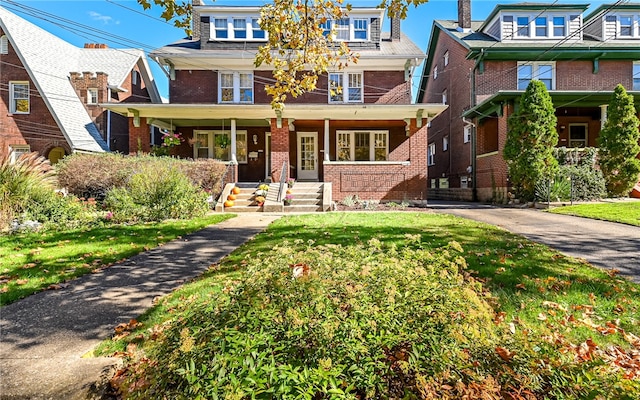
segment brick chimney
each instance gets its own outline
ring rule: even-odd
[[[390,32],[391,30],[390,37],[391,41],[400,41],[401,35],[400,23],[401,19],[399,17],[395,16],[390,18]]]
[[[191,21],[192,39],[200,39],[201,35],[201,24],[200,11],[198,7],[204,5],[204,0],[192,0],[192,10]]]
[[[99,43],[85,43],[84,46],[85,49],[107,49],[108,47],[108,45],[107,44]]]
[[[465,32],[471,32],[471,0],[458,0],[458,31]]]

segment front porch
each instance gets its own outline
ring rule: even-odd
[[[275,183],[291,178],[299,182],[316,182],[332,185],[328,201],[340,201],[350,195],[357,195],[363,199],[421,203],[427,200],[427,123],[448,106],[439,104],[401,105],[289,105],[280,113],[265,105],[217,105],[135,104],[126,107],[111,105],[113,111],[126,113],[130,119],[131,142],[138,144],[130,148],[146,152],[155,144],[148,139],[151,125],[179,134],[185,141],[171,149],[171,155],[188,158],[213,158],[228,162],[232,173],[227,182],[266,182]]]

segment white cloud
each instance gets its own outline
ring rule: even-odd
[[[99,13],[94,11],[91,11],[88,13],[92,20],[99,21],[106,25],[112,23],[117,24],[121,23],[118,21],[113,19],[111,16],[103,15]]]

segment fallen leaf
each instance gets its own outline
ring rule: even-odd
[[[515,352],[512,352],[507,349],[499,346],[495,348],[496,353],[505,361],[510,362],[515,354]]]
[[[547,316],[543,313],[539,313],[537,317],[538,320],[543,321],[547,320]]]
[[[27,283],[30,281],[27,279],[19,279],[15,281],[17,285],[22,285]]]
[[[524,284],[522,283],[520,283],[514,286],[518,289],[525,290],[526,290],[526,288]]]

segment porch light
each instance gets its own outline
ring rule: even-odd
[[[252,138],[253,140],[254,145],[257,145],[258,143],[258,136],[257,134],[253,134]]]

